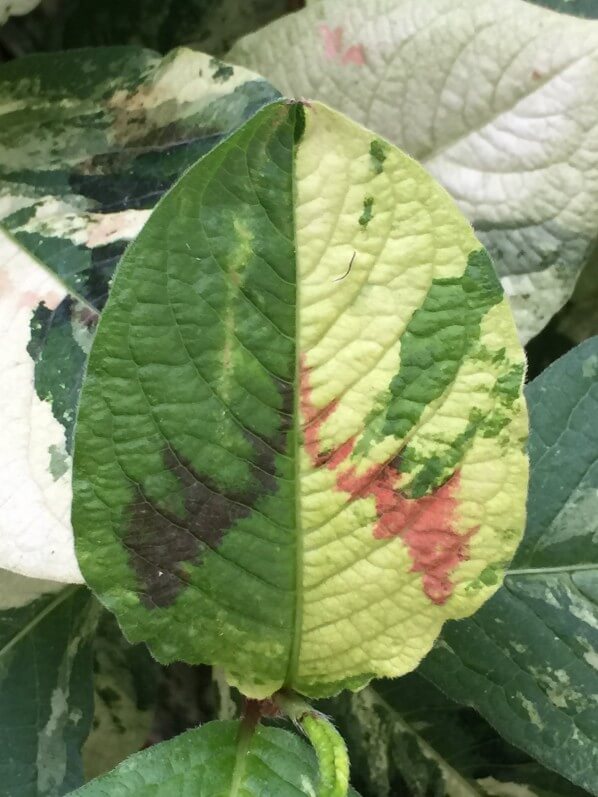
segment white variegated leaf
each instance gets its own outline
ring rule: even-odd
[[[287,95],[323,100],[394,142],[426,166],[455,198],[493,257],[516,316],[520,337],[527,342],[571,296],[579,272],[596,242],[598,207],[598,22],[566,16],[517,0],[316,0],[300,11],[281,19],[239,41],[226,57],[258,71]]]

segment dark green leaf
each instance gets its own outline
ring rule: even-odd
[[[598,18],[598,0],[527,0],[530,2],[560,12],[586,18]]]
[[[456,704],[419,675],[412,674],[397,680],[380,682],[355,694],[344,694],[319,706],[334,717],[348,744],[355,785],[365,797],[393,797],[404,794],[420,797],[432,795],[454,797],[474,797],[478,795],[561,795],[565,797],[583,797],[585,792],[552,772],[544,769],[526,755],[508,744],[474,711]]]
[[[58,593],[46,595],[24,606],[3,611],[0,615],[0,786],[3,797],[59,797],[80,785],[83,780],[81,747],[89,731],[93,712],[91,640],[97,618],[97,605],[86,588],[68,588]]]
[[[180,797],[220,797],[224,795],[254,797],[312,797],[317,793],[318,771],[314,753],[304,741],[290,732],[274,728],[260,726],[245,747],[239,739],[239,722],[229,721],[209,723],[131,757],[112,772],[91,782],[74,793],[73,797]]]
[[[528,386],[526,393],[530,411],[531,429],[530,445],[531,475],[527,527],[524,540],[500,591],[472,619],[448,624],[434,650],[424,661],[419,671],[457,701],[475,707],[504,737],[568,779],[598,794],[598,671],[598,390],[598,338],[591,338],[560,359]]]

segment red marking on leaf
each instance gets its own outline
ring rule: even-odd
[[[352,452],[357,436],[355,435],[350,438],[343,444],[331,452],[325,460],[326,466],[331,470],[336,470],[344,460],[348,458]]]
[[[333,60],[340,54],[342,45],[343,31],[341,27],[338,27],[332,30],[327,24],[322,24],[319,29],[323,39],[325,55],[328,59]]]
[[[338,402],[333,401],[323,408],[319,410],[314,406],[311,396],[312,389],[309,380],[309,370],[305,363],[305,355],[300,355],[300,398],[301,412],[303,419],[303,431],[305,447],[314,467],[319,467],[325,458],[319,450],[319,442],[321,426],[334,411]]]
[[[349,47],[342,56],[342,63],[345,64],[352,63],[360,66],[365,64],[365,58],[363,46],[360,44]]]
[[[443,605],[455,589],[449,577],[459,564],[469,558],[469,542],[479,527],[475,527],[463,534],[456,531],[454,527],[458,502],[455,496],[460,483],[460,470],[455,471],[448,480],[431,494],[418,498],[407,498],[399,489],[403,476],[396,468],[397,459],[378,465],[373,465],[362,474],[358,474],[355,465],[341,467],[351,455],[356,441],[356,435],[331,452],[321,452],[320,447],[320,433],[322,424],[337,408],[338,400],[333,400],[319,411],[313,404],[309,373],[302,356],[301,365],[301,410],[304,423],[304,437],[306,450],[315,469],[325,467],[335,472],[338,489],[349,494],[352,500],[374,497],[378,519],[372,532],[376,539],[400,537],[408,547],[412,561],[412,572],[422,573],[423,591],[431,601],[438,605]]]
[[[324,52],[327,59],[332,60],[339,60],[343,64],[347,64],[352,63],[360,66],[365,64],[365,58],[363,46],[359,44],[352,45],[343,51],[343,27],[338,27],[331,29],[327,24],[321,24],[319,29],[324,45]]]
[[[431,494],[415,499],[404,497],[399,488],[402,475],[388,462],[382,467],[374,466],[361,475],[357,475],[354,466],[339,474],[337,481],[338,487],[355,498],[374,497],[378,519],[373,532],[376,539],[399,537],[407,544],[413,564],[412,571],[422,573],[424,593],[435,603],[442,606],[454,591],[450,575],[469,555],[469,541],[478,529],[474,528],[462,535],[453,528],[458,502],[454,496],[459,485],[460,471],[456,471],[448,481]]]
[[[413,563],[412,570],[422,573],[424,593],[435,603],[442,606],[451,595],[454,588],[449,576],[469,555],[469,541],[479,528],[472,528],[465,534],[459,534],[453,528],[457,505],[455,496],[460,480],[460,471],[456,471],[448,481],[431,494],[417,499],[408,499],[391,487],[393,477],[375,484],[372,491],[375,498],[379,520],[374,530],[374,536],[378,539],[400,536],[408,546]]]

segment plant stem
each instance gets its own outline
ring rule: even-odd
[[[239,793],[245,771],[247,758],[253,737],[261,716],[260,701],[248,699],[246,699],[237,737],[237,744],[234,769],[231,784],[231,789],[230,793],[231,797],[236,797]]]

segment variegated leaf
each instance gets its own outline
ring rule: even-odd
[[[91,639],[96,625],[99,607],[86,588],[67,588],[57,593],[48,593],[30,602],[0,611],[0,772],[1,793],[7,797],[60,797],[83,783],[81,747],[90,729],[93,712]],[[17,587],[23,599],[40,591],[40,583],[24,584],[28,579],[8,573],[8,582]],[[6,573],[0,574],[4,593]]]
[[[83,762],[86,781],[108,772],[130,755],[139,751],[148,741],[153,720],[156,701],[158,668],[144,645],[132,646],[124,639],[112,615],[104,611],[94,641],[94,712],[92,729],[83,747]]]
[[[267,696],[284,685],[314,696],[364,684],[374,675],[399,675],[413,668],[429,648],[446,619],[471,615],[496,589],[523,530],[527,473],[525,408],[520,394],[524,363],[509,310],[488,257],[444,191],[411,158],[325,106],[276,102],[267,107],[187,172],[158,207],[122,261],[92,349],[76,430],[74,523],[80,564],[86,579],[120,621],[130,640],[146,640],[159,660],[215,663],[249,696]]]
[[[448,624],[431,655],[422,663],[421,672],[454,699],[476,707],[504,737],[568,779],[597,795],[598,706],[598,426],[598,338],[594,337],[572,350],[534,380],[525,390],[530,410],[530,450],[531,473],[527,526],[523,542],[498,594],[470,620]]]
[[[544,768],[524,753],[506,743],[490,725],[474,711],[452,701],[419,675],[414,673],[393,681],[383,680],[356,693],[345,693],[320,704],[320,708],[333,716],[348,745],[355,785],[364,797],[395,797],[404,793],[416,797],[484,797],[498,795],[510,797],[587,797],[587,793],[553,772]]]
[[[0,368],[6,388],[0,392],[0,417],[4,431],[0,437],[0,564],[3,568],[34,578],[65,582],[82,582],[74,551],[70,514],[72,496],[70,451],[77,399],[92,332],[97,315],[92,308],[68,295],[62,283],[19,247],[0,230],[0,251],[2,255],[0,303],[0,333],[4,342],[0,349]]]
[[[260,72],[288,96],[313,97],[328,103],[385,136],[423,163],[455,198],[491,254],[513,308],[520,336],[525,342],[538,332],[571,295],[578,274],[596,242],[598,207],[598,22],[565,16],[518,0],[425,0],[319,0],[238,42],[227,57]]]
[[[232,68],[201,54],[181,49],[164,59],[139,48],[107,48],[25,58],[0,66],[0,221],[15,239],[0,231],[1,269],[0,330],[6,343],[0,351],[0,366],[7,388],[0,397],[0,415],[4,431],[0,439],[0,504],[0,566],[36,578],[79,583],[81,578],[74,554],[70,521],[72,433],[81,382],[98,315],[106,297],[114,267],[129,241],[135,236],[164,191],[190,165],[276,94],[265,81],[241,68]]]
[[[4,64],[0,70],[0,221],[18,242],[59,277],[70,291],[99,309],[105,301],[114,267],[129,241],[137,234],[160,197],[181,173],[277,93],[264,80],[242,68],[228,66],[210,56],[182,48],[163,58],[148,50],[132,47],[119,47],[31,56]]]

